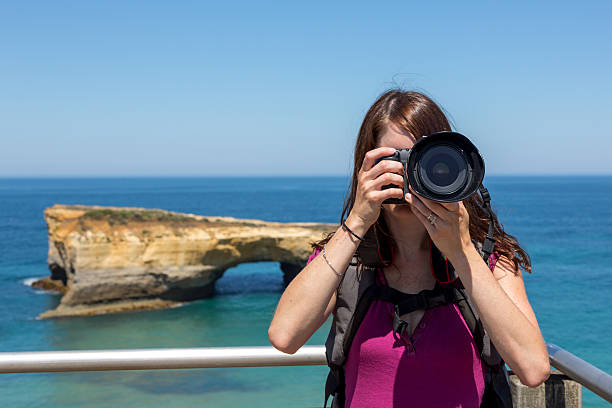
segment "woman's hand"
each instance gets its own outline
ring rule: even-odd
[[[451,262],[455,259],[463,254],[465,249],[472,245],[469,229],[469,215],[465,207],[462,202],[443,203],[430,200],[416,194],[410,185],[411,194],[406,194],[405,199],[411,206],[413,212],[426,229],[435,245]]]
[[[390,147],[380,147],[367,152],[358,174],[358,181],[355,201],[349,217],[352,222],[361,224],[360,226],[363,231],[367,231],[374,222],[378,219],[383,201],[389,198],[397,198],[401,199],[403,196],[403,176],[399,174],[403,173],[403,166],[400,162],[391,160],[382,160],[374,166],[376,159],[394,154],[395,149]],[[383,185],[393,184],[399,186],[398,188],[390,188],[382,190]]]

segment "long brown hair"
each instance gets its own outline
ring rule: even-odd
[[[450,131],[451,127],[441,108],[430,98],[422,93],[395,89],[391,89],[382,94],[369,109],[361,125],[355,146],[354,155],[354,165],[350,193],[346,196],[340,220],[343,220],[350,212],[355,202],[358,179],[358,174],[366,153],[378,146],[379,137],[385,127],[391,123],[399,128],[409,132],[418,140],[423,136],[440,131]],[[527,272],[531,273],[531,262],[529,256],[521,247],[515,237],[505,232],[494,211],[493,213],[494,233],[496,240],[494,251],[512,262],[515,271],[520,267]],[[462,201],[469,215],[469,229],[471,238],[478,242],[483,242],[487,233],[490,219],[482,198],[477,192]],[[376,236],[376,245],[383,247],[393,246],[397,248],[395,241],[389,232],[381,212],[378,219],[369,230],[367,236]],[[313,248],[320,248],[330,240],[333,232],[322,240],[312,243]]]

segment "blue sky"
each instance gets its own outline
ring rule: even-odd
[[[466,2],[291,2],[115,1],[25,1],[0,4],[0,176],[239,175],[341,175],[349,173],[355,136],[366,111],[380,93],[393,86],[426,92],[447,111],[457,130],[471,138],[484,155],[488,174],[612,174],[612,47],[611,2],[470,3]]]

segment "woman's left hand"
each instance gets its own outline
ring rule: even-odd
[[[411,206],[412,211],[428,231],[429,235],[436,246],[450,261],[463,255],[465,250],[471,245],[471,239],[469,229],[469,215],[462,201],[448,203],[438,202],[430,200],[416,194],[410,185],[410,194],[406,194],[405,199]]]

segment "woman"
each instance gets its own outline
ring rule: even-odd
[[[375,165],[376,159],[393,154],[396,149],[411,148],[421,136],[451,129],[443,112],[431,99],[421,93],[390,90],[379,97],[366,114],[356,142],[351,192],[345,203],[341,218],[346,220],[335,232],[314,246],[324,250],[315,256],[287,287],[280,300],[269,329],[269,341],[280,351],[294,354],[336,309],[337,289],[364,236],[373,230],[386,239],[379,245],[391,247],[393,255],[391,264],[379,269],[378,282],[405,293],[414,293],[434,288],[436,281],[431,272],[431,242],[440,250],[453,266],[490,339],[503,359],[525,385],[534,387],[547,380],[550,370],[547,351],[536,318],[527,298],[520,269],[531,272],[530,260],[515,238],[505,232],[494,215],[496,246],[487,266],[471,240],[482,242],[486,234],[489,220],[482,206],[482,199],[476,194],[461,202],[443,203],[428,200],[411,191],[404,197],[408,205],[382,204],[388,198],[403,198],[402,164],[396,161],[384,160]],[[350,346],[345,367],[346,406],[479,406],[484,392],[485,373],[472,337],[465,328],[465,322],[454,305],[437,306],[429,312],[418,310],[401,316],[411,329],[404,347],[398,347],[392,321],[384,316],[390,305],[373,301]],[[435,371],[436,365],[444,355],[444,370]],[[434,393],[426,384],[435,384],[440,391]],[[398,187],[381,189],[390,184]]]

